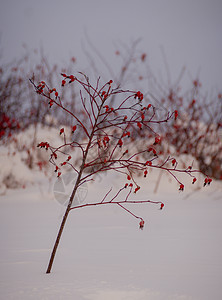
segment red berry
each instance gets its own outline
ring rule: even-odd
[[[173,167],[176,163],[176,159],[173,159],[172,162]]]
[[[137,186],[134,191],[134,193],[137,193],[140,188],[141,187]]]
[[[74,133],[77,127],[75,124],[72,128],[72,133]]]
[[[75,79],[74,75],[70,75],[69,78],[70,79],[69,83],[73,82]]]
[[[174,115],[175,121],[178,117],[178,111],[176,109],[174,112]]]
[[[144,227],[144,223],[145,223],[143,219],[142,218],[139,224],[139,228],[142,230]]]
[[[160,137],[155,137],[155,140],[154,145],[161,143],[160,142]]]
[[[119,147],[122,147],[123,143],[121,139],[119,139],[118,143]]]
[[[193,184],[198,180],[195,178],[193,178],[193,180],[192,184]]]
[[[180,186],[179,190],[183,191],[184,189],[184,185],[182,184],[180,184]]]

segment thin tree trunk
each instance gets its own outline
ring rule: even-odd
[[[102,103],[98,111],[98,115],[96,119],[90,136],[89,137],[88,145],[87,146],[85,152],[83,156],[82,162],[77,179],[68,204],[64,215],[61,223],[57,237],[52,251],[47,269],[46,274],[50,273],[51,271],[56,252],[61,238],[62,233],[68,217],[75,195],[80,183],[83,171],[88,153],[91,143],[92,139],[94,135],[94,131],[96,127],[98,118],[100,111],[103,106],[103,103]]]
[[[54,260],[58,245],[59,245],[60,239],[65,225],[69,212],[68,206],[66,210],[66,211],[63,217],[62,223],[61,223],[59,231],[54,245],[53,250],[51,254],[50,260],[48,265],[46,273],[50,273],[51,271],[52,265]]]
[[[67,220],[68,215],[70,211],[70,209],[72,205],[73,200],[81,178],[82,172],[82,167],[81,169],[77,179],[68,204],[64,215],[61,223],[57,237],[53,248],[48,266],[46,273],[50,273],[58,246],[60,241],[61,237],[65,224]]]

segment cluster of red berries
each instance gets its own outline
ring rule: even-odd
[[[135,95],[134,98],[140,100],[138,101],[142,101],[144,96],[143,95],[139,90]]]
[[[112,106],[111,108],[107,105],[104,106],[104,107],[106,110],[106,112],[113,112],[114,110],[114,108]]]
[[[43,81],[41,81],[36,88],[37,90],[35,91],[39,94],[42,94],[44,89],[46,85],[47,84]]]
[[[207,177],[208,178],[205,178],[204,182],[204,186],[209,185],[210,185],[210,184],[212,181],[212,179]]]
[[[66,84],[66,80],[69,80],[69,83],[71,83],[75,81],[76,79],[74,75],[66,75],[65,73],[61,73],[61,74],[65,79],[62,80],[62,84],[60,85],[64,86]]]
[[[42,142],[38,144],[37,147],[44,148],[47,150],[48,150],[49,146],[50,146],[48,142]]]
[[[0,115],[0,139],[5,136],[9,129],[8,137],[9,137],[13,134],[11,134],[11,130],[18,129],[20,129],[20,125],[19,122],[14,119],[12,119],[5,114],[3,113],[1,117]]]
[[[153,152],[153,155],[156,156],[157,156],[156,148],[155,150],[153,147],[149,147],[147,151],[149,152]]]

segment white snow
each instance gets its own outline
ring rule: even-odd
[[[46,162],[48,163],[49,156],[48,152],[41,149],[37,148],[38,143],[48,141],[46,142],[52,143],[55,147],[61,144],[62,140],[61,136],[59,134],[59,130],[51,126],[44,126],[40,124],[35,125],[37,126],[31,125],[25,130],[19,133],[12,136],[10,143],[4,144],[0,144],[0,161],[1,165],[0,172],[0,195],[4,195],[7,191],[8,188],[14,188],[25,187],[30,184],[34,183],[39,176],[40,176],[38,163]],[[50,173],[53,174],[53,169],[50,163],[45,171],[50,177]],[[32,161],[32,170],[29,168],[30,158]]]
[[[145,221],[145,227],[143,231],[138,229],[138,221],[119,208],[114,206],[95,207],[73,210],[70,215],[59,247],[51,274],[45,274],[50,253],[65,208],[53,199],[53,194],[49,187],[48,182],[44,180],[41,184],[27,187],[27,189],[9,190],[6,195],[0,198],[0,221],[1,241],[0,252],[1,256],[0,265],[1,299],[55,299],[120,300],[127,299],[138,300],[149,299],[153,300],[172,299],[194,299],[198,300],[221,299],[222,295],[221,284],[222,261],[221,256],[222,251],[221,184],[213,181],[212,186],[198,191],[179,193],[173,184],[169,190],[165,187],[170,183],[162,184],[159,193],[153,194],[151,185],[144,185],[138,197],[164,201],[165,207],[161,212],[156,205],[147,204],[132,207],[132,211],[142,216]],[[86,202],[103,196],[112,181],[115,187],[117,180],[112,177],[105,176],[97,185],[88,185],[89,190]]]
[[[197,300],[222,299],[222,261],[221,257],[222,249],[222,220],[221,216],[222,206],[222,183],[214,181],[208,187],[197,189],[198,183],[201,187],[203,181],[198,177],[198,182],[193,186],[189,177],[184,178],[185,186],[185,192],[178,192],[178,185],[167,177],[162,176],[158,192],[154,193],[156,179],[159,175],[159,171],[154,170],[144,179],[137,179],[142,189],[133,197],[143,200],[147,199],[165,202],[165,208],[161,211],[157,205],[147,204],[130,206],[134,213],[144,218],[145,224],[144,230],[139,230],[139,222],[125,211],[113,205],[74,209],[70,214],[56,256],[51,274],[45,274],[47,265],[51,251],[65,208],[55,200],[52,189],[57,176],[50,183],[46,178],[33,171],[30,177],[35,184],[28,184],[25,189],[9,189],[0,198],[0,299],[33,300],[42,299],[111,300]],[[102,198],[112,185],[113,191],[125,183],[114,174],[95,177],[95,184],[88,183],[88,192],[85,202],[97,201]],[[23,173],[27,176],[29,171],[20,164],[19,169],[21,178]],[[1,155],[1,164],[5,158]]]

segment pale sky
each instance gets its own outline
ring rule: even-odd
[[[173,76],[177,76],[184,64],[195,78],[199,73],[202,83],[209,87],[215,87],[222,90],[222,0],[134,0],[58,0],[0,0],[0,18],[1,48],[4,60],[8,60],[19,56],[23,52],[21,44],[26,43],[30,49],[39,48],[40,44],[51,61],[60,63],[75,55],[84,66],[84,56],[82,52],[82,45],[85,41],[86,31],[91,40],[111,64],[115,50],[120,42],[127,44],[141,37],[141,42],[139,48],[148,54],[149,60],[154,70],[162,70],[164,66],[160,48],[163,47]]]

